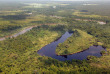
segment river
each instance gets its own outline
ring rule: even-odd
[[[8,38],[11,38],[16,37],[25,33],[29,31],[34,27],[38,27],[36,26],[30,26],[32,27],[28,27],[21,31],[15,34],[8,36],[7,36],[0,38],[0,41],[2,41]]]
[[[91,55],[99,57],[101,56],[100,52],[103,50],[106,50],[101,46],[92,46],[88,49],[82,52],[73,54],[71,55],[66,55],[62,56],[56,55],[55,51],[57,46],[59,43],[63,43],[66,39],[72,35],[72,33],[66,32],[65,32],[64,36],[63,34],[61,38],[56,41],[53,42],[47,45],[38,51],[38,55],[39,54],[43,56],[46,56],[51,57],[55,59],[57,59],[61,61],[70,60],[74,59],[81,60],[86,59],[88,55]],[[0,41],[2,41],[8,38],[11,38],[16,37],[29,31],[34,27],[38,27],[36,26],[32,26],[30,27],[29,27],[13,35],[4,37],[2,38],[0,38]]]
[[[75,59],[78,60],[82,60],[88,58],[86,57],[90,55],[100,57],[101,56],[100,52],[103,50],[107,50],[101,46],[92,46],[88,49],[84,51],[70,55],[63,55],[65,56],[56,55],[55,50],[56,52],[56,48],[58,44],[63,42],[69,37],[73,34],[71,33],[67,32],[63,35],[62,36],[62,37],[56,41],[53,42],[45,46],[38,51],[38,54],[42,56],[46,56],[62,61]]]

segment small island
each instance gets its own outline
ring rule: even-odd
[[[72,36],[67,39],[67,40],[62,43],[59,44],[56,49],[56,54],[59,55],[67,55],[77,53],[85,50],[89,48],[89,47],[95,45],[93,44],[97,44],[96,38],[89,34],[84,31],[78,30],[79,29],[75,30],[74,29]]]

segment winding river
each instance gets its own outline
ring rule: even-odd
[[[82,52],[73,54],[72,55],[68,55],[60,56],[56,55],[55,51],[57,46],[59,43],[63,43],[66,39],[72,35],[72,33],[66,32],[65,32],[64,36],[63,34],[61,38],[56,41],[53,42],[47,45],[38,51],[38,54],[44,56],[53,57],[51,58],[57,59],[61,61],[70,60],[74,59],[81,60],[86,59],[88,55],[91,55],[99,57],[101,56],[100,51],[105,50],[107,49],[105,49],[101,46],[92,46],[88,49]],[[2,41],[8,38],[11,38],[16,37],[29,31],[34,27],[38,27],[36,26],[32,26],[30,27],[29,27],[13,35],[2,37],[4,38],[0,38],[0,41]]]
[[[38,54],[42,56],[46,56],[51,57],[58,60],[62,61],[75,59],[78,60],[82,60],[87,58],[87,56],[91,55],[99,57],[101,56],[100,52],[103,50],[107,51],[105,50],[107,49],[105,49],[101,46],[92,46],[88,49],[82,52],[77,53],[70,55],[66,55],[62,56],[56,55],[55,51],[58,44],[63,42],[69,37],[73,34],[71,33],[67,32],[63,35],[62,36],[62,37],[56,41],[53,42],[47,45],[38,51]]]
[[[15,34],[8,36],[7,36],[0,38],[0,41],[2,41],[8,38],[11,38],[16,37],[25,33],[29,31],[34,27],[38,27],[36,26],[32,26],[27,28],[26,28],[23,30]]]

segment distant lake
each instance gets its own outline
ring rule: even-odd
[[[55,52],[56,50],[56,48],[59,43],[63,43],[66,39],[72,35],[72,33],[66,32],[65,32],[64,36],[63,34],[61,38],[56,41],[53,42],[47,45],[38,51],[38,54],[42,56],[46,56],[51,57],[58,60],[62,61],[75,59],[78,60],[82,60],[87,58],[87,56],[91,55],[99,57],[101,56],[100,52],[103,50],[107,50],[101,46],[94,46],[88,47],[90,48],[82,52],[78,53],[77,53],[70,55],[58,56],[60,55],[57,56]]]

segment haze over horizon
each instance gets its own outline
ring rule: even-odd
[[[110,0],[15,0],[18,1],[110,1]],[[6,2],[11,1],[16,1],[14,0],[0,0],[1,1],[8,1]]]

